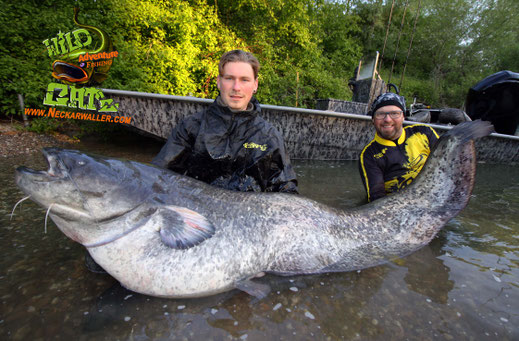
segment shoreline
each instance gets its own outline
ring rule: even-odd
[[[40,134],[23,130],[23,126],[16,121],[12,122],[0,121],[0,158],[33,153],[39,151],[45,147],[68,147],[79,142],[79,140],[70,137],[64,134],[55,132],[50,134]]]

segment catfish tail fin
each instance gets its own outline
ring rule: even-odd
[[[476,120],[462,123],[457,125],[442,136],[446,137],[451,136],[458,138],[461,142],[465,142],[479,138],[489,135],[495,131],[493,126],[490,122],[486,121]]]

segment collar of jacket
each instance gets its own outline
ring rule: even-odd
[[[231,109],[223,103],[219,95],[212,104],[211,107],[214,107],[214,109],[218,109],[218,113],[221,115],[238,116],[250,116],[250,115],[254,116],[260,113],[261,111],[260,105],[258,101],[255,97],[252,97],[248,105],[247,110],[240,111],[236,111]]]
[[[375,141],[385,146],[394,147],[401,144],[405,142],[406,137],[406,133],[405,129],[402,129],[402,133],[396,142],[392,140],[389,140],[385,139],[378,135],[378,133],[375,134]]]
[[[213,160],[231,159],[238,149],[237,145],[241,147],[251,133],[251,125],[255,120],[261,109],[258,101],[253,97],[250,102],[253,106],[253,110],[247,111],[239,111],[233,112],[226,106],[222,106],[218,104],[218,97],[210,106],[204,117],[203,124],[205,126],[202,138],[205,148]]]

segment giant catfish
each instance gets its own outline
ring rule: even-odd
[[[125,287],[136,292],[159,297],[197,297],[210,295],[237,288],[259,297],[269,292],[267,287],[250,279],[265,272],[282,275],[313,274],[356,270],[374,266],[411,253],[429,243],[443,226],[467,205],[474,185],[476,163],[473,139],[491,134],[493,128],[488,122],[476,121],[461,124],[446,132],[438,141],[421,173],[410,186],[395,194],[347,211],[339,210],[301,196],[279,193],[234,192],[214,187],[168,170],[137,162],[90,155],[77,151],[48,148],[43,151],[49,165],[48,171],[36,171],[20,166],[16,171],[16,184],[35,202],[48,209],[47,213],[65,235],[86,247],[94,260]]]

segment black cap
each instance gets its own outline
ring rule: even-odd
[[[370,113],[372,118],[377,109],[378,109],[384,106],[393,105],[398,107],[405,113],[406,109],[405,98],[397,94],[390,92],[382,94],[375,99],[371,106]]]

